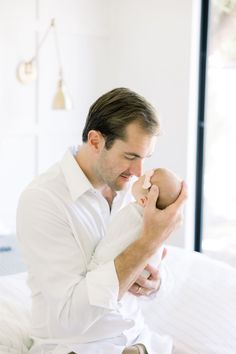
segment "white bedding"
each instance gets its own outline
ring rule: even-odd
[[[30,292],[26,284],[26,273],[17,275],[0,277],[0,354],[27,354],[32,343],[29,337],[30,317]]]
[[[152,328],[172,336],[176,347],[175,353],[182,354],[236,354],[236,269],[230,267],[219,262],[211,260],[205,256],[173,247],[168,247],[168,255],[166,260],[167,270],[164,275],[168,280],[159,295],[150,305],[146,300],[142,302],[147,321]],[[26,283],[26,273],[11,276],[0,277],[0,354],[27,354],[31,343],[28,336],[30,317],[30,293]]]
[[[147,321],[151,327],[159,332],[168,334],[173,337],[176,348],[176,352],[180,354],[236,354],[236,269],[225,264],[211,259],[201,254],[193,252],[188,252],[181,249],[170,247],[166,261],[169,272],[169,289],[160,299],[156,298],[151,310],[147,302],[143,302],[143,309],[146,315]]]

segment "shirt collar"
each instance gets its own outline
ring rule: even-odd
[[[71,196],[74,201],[76,200],[87,191],[93,189],[95,189],[94,188],[88,179],[75,159],[74,154],[75,156],[76,149],[74,148],[69,148],[62,159],[60,163],[61,168],[65,178]]]

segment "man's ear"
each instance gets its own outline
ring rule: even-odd
[[[105,145],[105,140],[102,134],[98,131],[94,130],[90,130],[88,133],[88,137],[87,142],[90,147],[91,147],[94,152],[100,152],[101,150]]]

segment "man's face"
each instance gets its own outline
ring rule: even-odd
[[[132,176],[141,176],[143,160],[152,154],[155,146],[156,136],[150,136],[136,123],[130,123],[126,129],[126,135],[127,137],[125,141],[117,139],[108,151],[105,146],[101,149],[95,169],[95,173],[99,182],[110,187],[114,191],[122,190],[130,180]]]

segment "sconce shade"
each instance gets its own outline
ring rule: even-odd
[[[59,79],[57,87],[57,91],[55,95],[53,100],[52,107],[55,110],[68,110],[72,109],[72,102],[71,98],[66,90],[66,88],[63,80],[61,79]]]
[[[36,80],[37,76],[37,69],[35,60],[32,60],[28,62],[22,62],[18,65],[17,72],[17,77],[20,82],[24,84],[27,84],[32,82]]]

